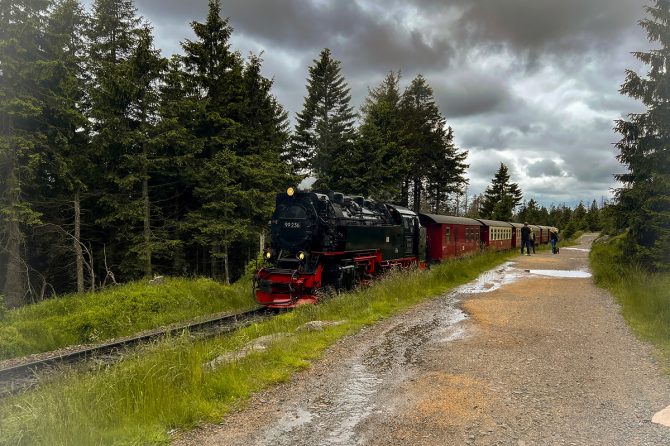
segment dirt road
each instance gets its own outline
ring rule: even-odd
[[[581,247],[563,248],[558,256],[547,252],[528,257],[520,256],[457,291],[426,302],[405,313],[340,342],[319,362],[287,383],[253,398],[247,409],[228,417],[221,425],[207,426],[178,439],[177,445],[464,445],[670,445],[670,427],[650,422],[653,415],[670,404],[670,378],[661,374],[649,348],[634,338],[618,313],[618,306],[609,295],[593,285],[588,273],[588,239]]]

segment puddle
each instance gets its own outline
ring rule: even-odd
[[[589,278],[593,275],[590,273],[585,271],[563,270],[532,270],[526,270],[532,274],[552,277],[563,278]]]
[[[284,433],[289,432],[297,427],[311,422],[313,418],[313,414],[310,412],[300,408],[299,408],[294,411],[291,411],[283,416],[279,421],[279,430]]]
[[[327,437],[322,440],[321,444],[328,445],[339,444],[349,445],[357,443],[353,440],[355,426],[368,416],[372,412],[373,406],[370,401],[370,396],[376,393],[382,380],[372,373],[368,372],[363,364],[354,364],[344,387],[337,395],[336,400],[339,403],[330,414],[331,419],[340,420],[338,424],[332,428]]]
[[[351,366],[347,376],[343,380],[337,392],[332,399],[328,398],[319,408],[310,407],[311,411],[303,407],[292,407],[269,429],[265,433],[261,445],[288,446],[295,444],[295,437],[309,442],[304,444],[327,445],[350,445],[357,444],[355,436],[355,427],[372,413],[375,407],[371,400],[372,396],[378,392],[383,380],[367,370],[363,364],[356,363]]]
[[[569,247],[561,248],[561,249],[566,250],[578,251],[583,252],[590,252],[590,249],[582,248]]]
[[[461,294],[472,294],[492,292],[507,284],[515,282],[520,276],[520,270],[512,267],[513,262],[507,262],[494,270],[483,273],[473,282],[461,286],[455,289],[453,293],[454,295]]]
[[[454,307],[453,305],[449,305],[439,317],[439,323],[434,333],[434,337],[437,342],[445,343],[457,340],[464,339],[466,334],[465,329],[459,323],[467,319],[467,314],[458,308]]]

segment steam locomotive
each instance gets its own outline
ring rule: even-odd
[[[254,290],[257,303],[272,308],[287,308],[317,301],[322,290],[347,290],[372,279],[386,270],[399,267],[423,267],[428,262],[438,262],[448,257],[463,255],[484,249],[507,249],[515,247],[519,230],[513,223],[416,213],[408,209],[394,204],[378,202],[358,196],[347,196],[337,192],[321,192],[301,191],[289,186],[286,192],[278,194],[271,222],[271,244],[263,252],[263,264],[254,277]],[[548,227],[534,226],[533,230],[538,232],[538,241],[544,241],[544,231],[548,242]]]

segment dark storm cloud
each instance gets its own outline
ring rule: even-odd
[[[607,45],[619,39],[621,29],[629,28],[634,21],[643,15],[644,0],[497,0],[451,0],[449,4],[459,4],[463,9],[460,32],[472,39],[494,43],[505,42],[518,49],[535,51],[539,50],[560,52],[581,50],[599,45]],[[418,1],[422,3],[428,3],[437,8],[443,1]]]
[[[222,15],[229,16],[235,32],[266,45],[304,56],[306,63],[310,63],[322,48],[329,47],[349,69],[349,75],[400,69],[411,67],[417,69],[439,66],[444,67],[453,51],[445,37],[427,38],[416,29],[404,27],[397,17],[381,19],[363,7],[364,2],[317,2],[302,0],[237,0],[223,2]],[[177,24],[203,19],[207,11],[207,2],[203,0],[193,2],[140,0],[136,2],[140,11],[152,17],[159,17]]]

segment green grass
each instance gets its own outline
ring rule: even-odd
[[[47,383],[28,393],[0,401],[0,445],[140,445],[169,443],[171,429],[186,429],[203,422],[220,420],[227,413],[243,404],[253,393],[276,383],[286,381],[296,371],[306,368],[338,339],[470,280],[517,253],[510,252],[499,254],[491,253],[440,265],[428,271],[413,271],[394,274],[367,287],[331,298],[316,306],[305,306],[216,339],[195,343],[182,336],[146,347],[121,363],[92,373],[65,372],[56,382]],[[260,337],[279,333],[283,336],[270,343],[266,350],[256,351],[241,359],[237,359],[212,369],[204,365],[221,355],[238,351],[249,342]],[[298,330],[307,322],[312,320],[343,321],[340,325],[330,326],[321,331]]]
[[[28,354],[52,350],[71,345],[100,342],[112,338],[129,335],[144,330],[208,314],[255,306],[249,282],[243,282],[230,286],[225,286],[209,279],[188,279],[166,278],[163,284],[152,285],[145,281],[109,288],[100,292],[70,295],[4,312],[0,318],[0,360]]]
[[[656,347],[666,372],[670,375],[670,273],[653,273],[627,261],[622,254],[622,238],[615,238],[606,243],[598,243],[594,245],[590,254],[591,266],[596,284],[609,291],[620,302],[622,315],[639,338],[650,342]]]

